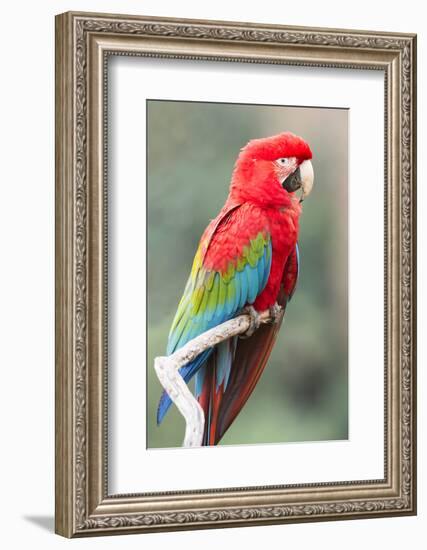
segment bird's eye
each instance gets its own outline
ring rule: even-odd
[[[288,158],[280,158],[276,161],[279,165],[284,166],[285,166],[289,164],[290,163],[290,159]]]

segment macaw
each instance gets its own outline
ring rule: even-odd
[[[205,351],[190,363],[179,370],[186,383],[195,376],[195,394],[205,414],[205,426],[203,445],[216,445],[239,413],[254,389],[266,365],[279,331],[285,309],[294,292],[298,275],[299,256],[297,243],[302,202],[311,192],[314,179],[311,148],[303,139],[289,132],[284,132],[271,137],[251,140],[240,151],[233,170],[228,197],[218,216],[209,223],[200,240],[189,277],[170,329],[167,346],[167,355],[171,354],[197,336],[245,311],[251,315],[251,327],[245,338],[235,337]],[[163,391],[157,411],[157,423],[160,424],[171,404],[171,398]],[[259,313],[269,308],[273,322],[259,326]],[[299,188],[302,192],[300,197],[295,193]]]

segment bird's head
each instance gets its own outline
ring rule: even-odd
[[[231,195],[238,200],[254,202],[266,206],[287,206],[295,202],[295,192],[301,190],[300,202],[306,198],[312,190],[314,178],[313,168],[311,163],[312,153],[308,144],[301,138],[289,132],[285,132],[271,137],[251,140],[241,151],[235,164],[230,189]]]

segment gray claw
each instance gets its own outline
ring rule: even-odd
[[[239,336],[244,339],[251,337],[259,327],[261,323],[261,319],[260,314],[256,311],[254,307],[250,305],[245,307],[241,312],[250,316],[250,323],[249,327],[246,332]]]
[[[274,305],[269,308],[269,310],[271,318],[271,324],[276,324],[280,322],[282,318],[283,314],[283,308],[276,302]]]

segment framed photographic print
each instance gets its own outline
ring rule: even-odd
[[[416,514],[416,299],[416,196],[415,181],[416,37],[410,34],[304,28],[69,12],[56,17],[56,532],[67,537]]]

